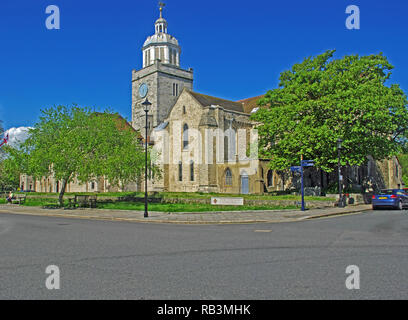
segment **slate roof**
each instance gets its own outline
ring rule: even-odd
[[[228,110],[240,112],[244,112],[243,105],[242,103],[238,102],[231,101],[219,98],[206,95],[198,93],[191,91],[188,92],[203,106],[206,107],[213,105],[216,105]]]

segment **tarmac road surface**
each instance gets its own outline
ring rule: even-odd
[[[0,214],[0,299],[349,299],[408,299],[408,211],[394,211],[382,210],[306,221],[271,224],[205,225],[147,224],[5,214]],[[46,288],[46,268],[50,265],[58,266],[60,273],[60,290],[50,290]],[[358,266],[360,273],[360,290],[350,290],[346,288],[346,268],[350,265]]]

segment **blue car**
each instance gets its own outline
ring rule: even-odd
[[[404,190],[400,189],[385,189],[372,196],[372,206],[373,210],[374,210],[380,207],[392,207],[396,209],[401,210],[404,208],[408,207],[408,194]]]

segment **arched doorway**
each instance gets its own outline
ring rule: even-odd
[[[247,171],[243,171],[241,174],[241,194],[248,194],[249,192],[249,178],[247,173],[245,172]]]

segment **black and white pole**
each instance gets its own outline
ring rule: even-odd
[[[148,100],[147,97],[146,100],[141,104],[144,106],[144,110],[146,115],[145,120],[145,204],[144,209],[145,207],[144,213],[144,217],[147,218],[148,216],[148,200],[147,181],[148,176],[147,174],[148,160],[147,156],[148,150],[148,142],[147,144],[148,136],[148,116],[149,108],[151,104]]]

